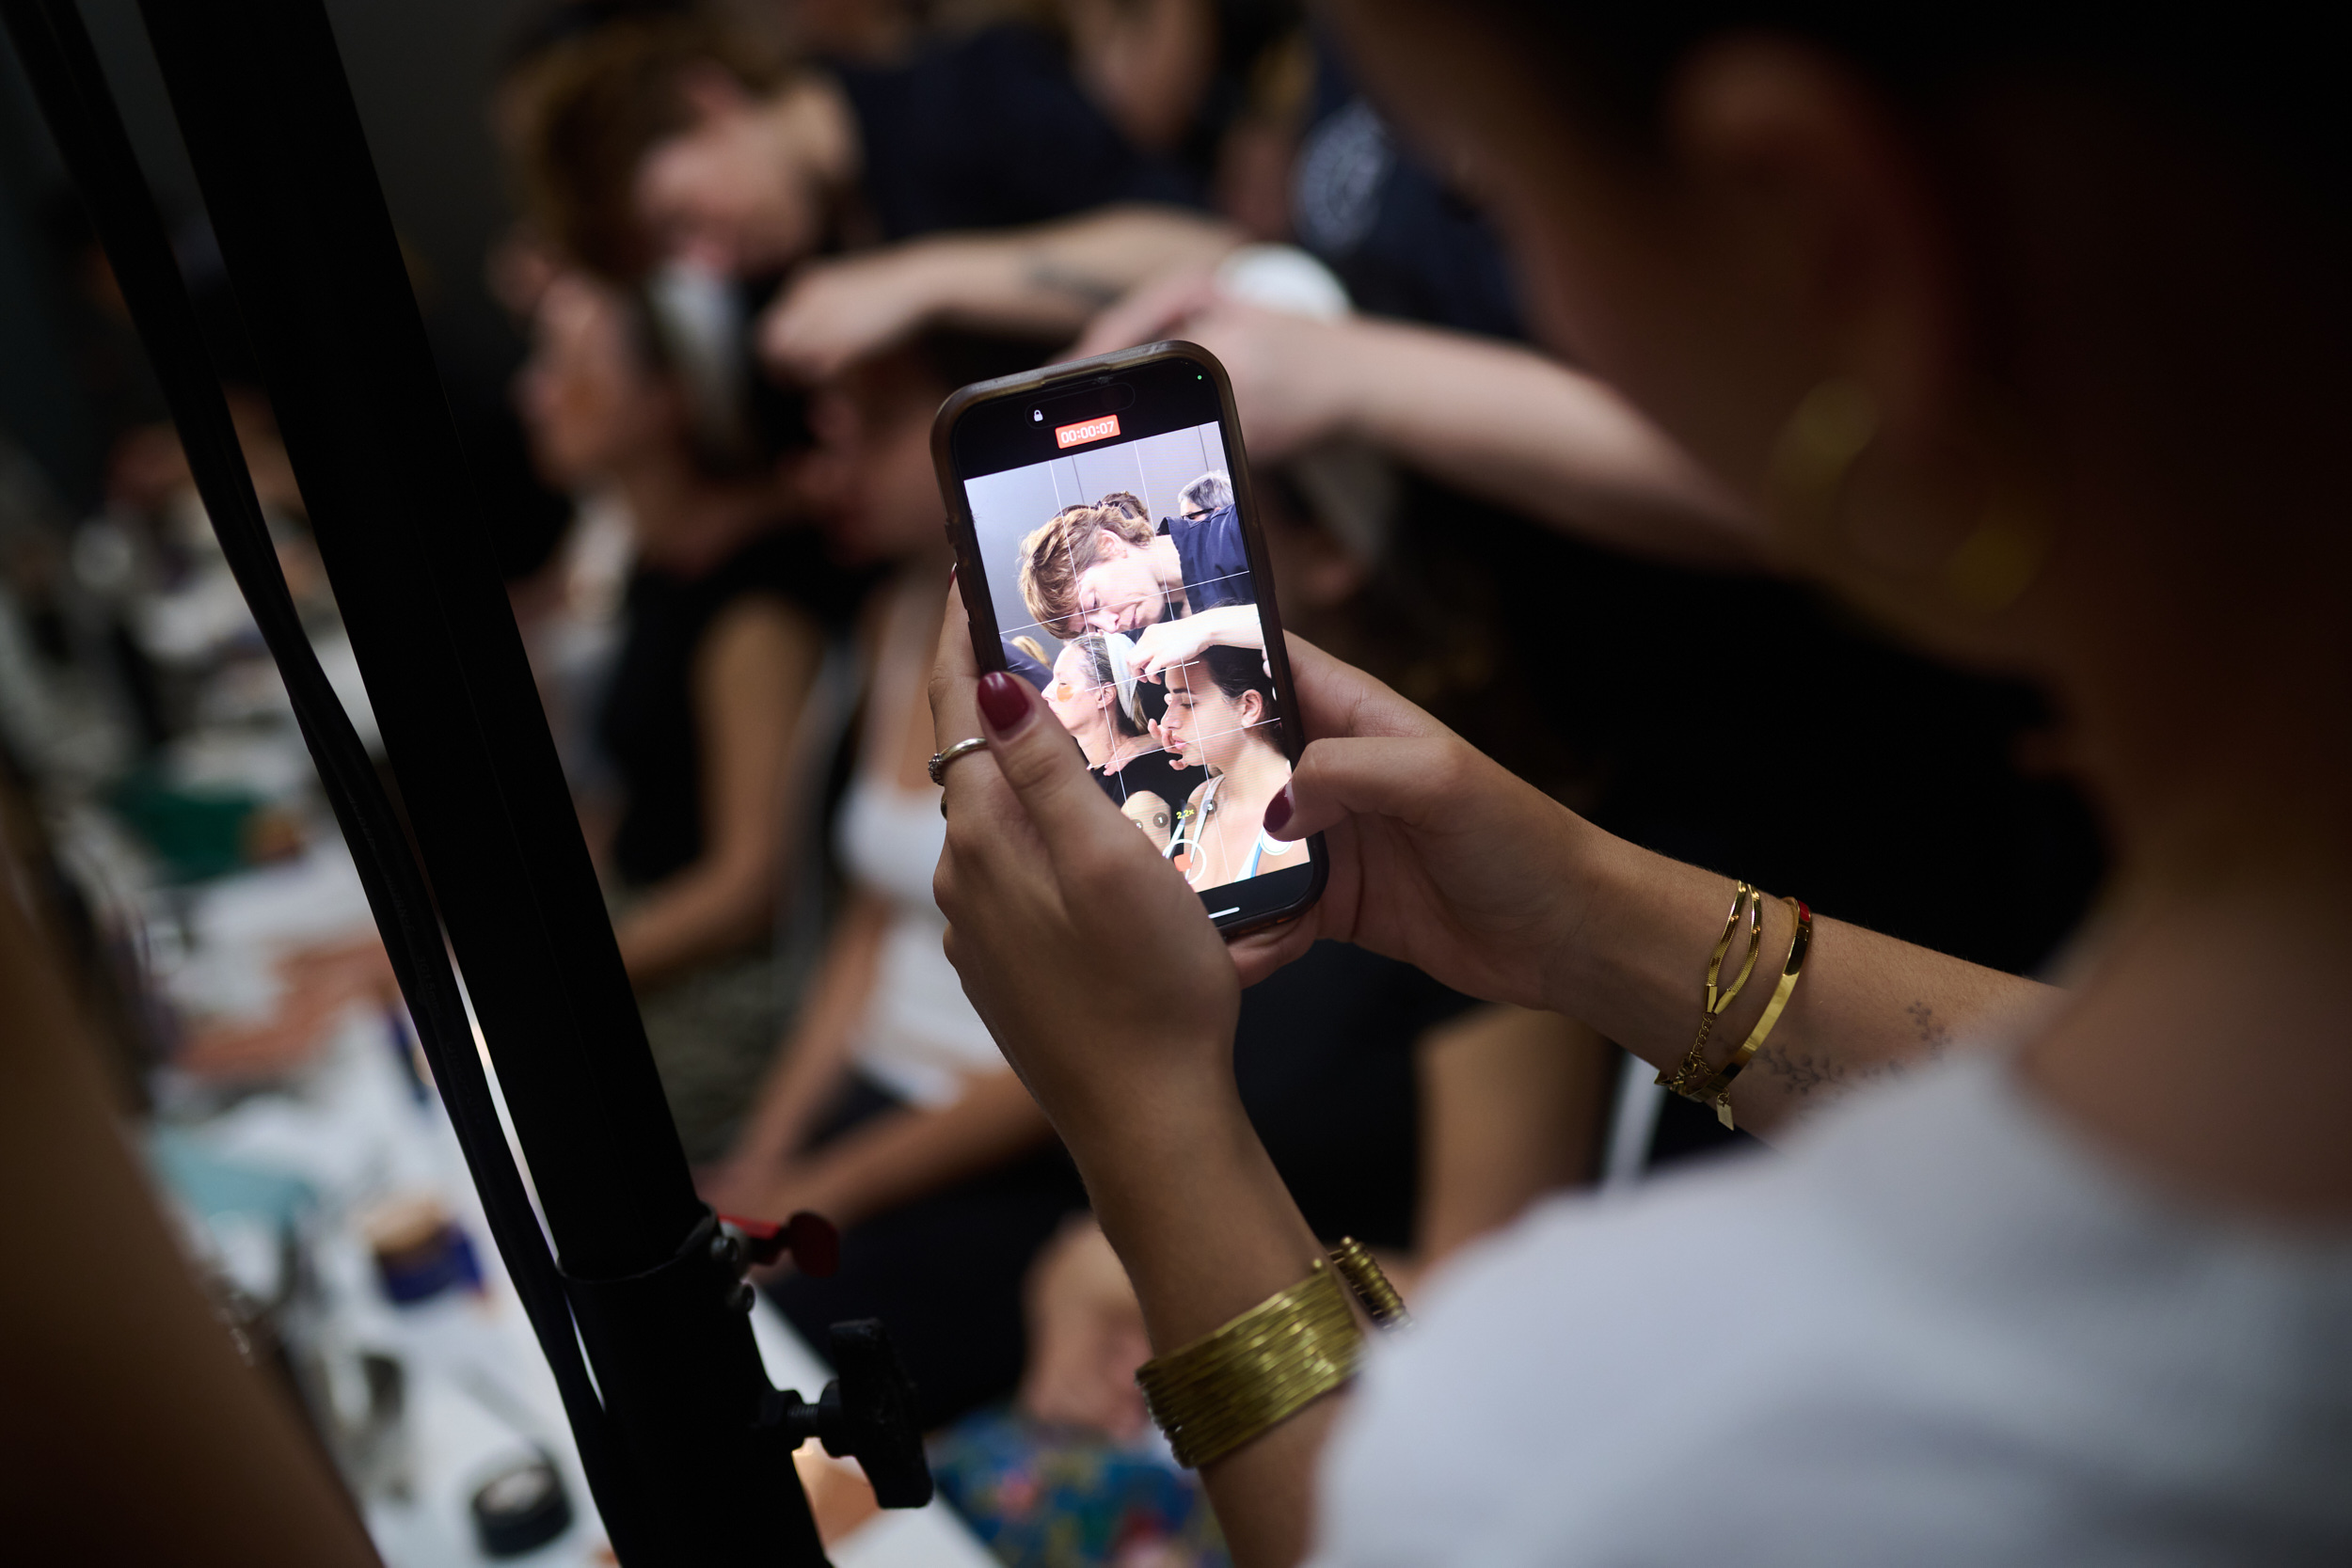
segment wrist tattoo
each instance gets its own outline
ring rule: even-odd
[[[1780,1081],[1791,1097],[1809,1097],[1819,1090],[1840,1091],[1904,1075],[1913,1066],[1940,1058],[1951,1045],[1951,1027],[1936,1017],[1931,1005],[1916,1001],[1903,1009],[1921,1049],[1908,1059],[1885,1059],[1857,1064],[1770,1044],[1758,1053],[1756,1064]]]
[[[1914,1002],[1905,1010],[1915,1027],[1917,1039],[1925,1049],[1923,1054],[1931,1059],[1940,1056],[1951,1044],[1951,1032],[1949,1026],[1935,1017],[1933,1006],[1922,1002]]]

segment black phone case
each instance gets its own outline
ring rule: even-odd
[[[1230,380],[1220,362],[1208,350],[1187,341],[1171,340],[963,387],[946,400],[934,419],[931,436],[933,461],[947,515],[946,530],[956,558],[958,587],[970,620],[975,655],[982,671],[1005,671],[1001,635],[961,476],[955,471],[952,438],[959,420],[975,406],[1002,400],[1038,398],[1076,390],[1157,360],[1182,359],[1200,365],[1216,388],[1219,426],[1265,638],[1270,671],[1284,717],[1285,750],[1295,768],[1308,740],[1291,673],[1271,565],[1260,527]],[[1321,896],[1328,878],[1327,852],[1321,833],[1310,836],[1310,879],[1303,892],[1268,909],[1248,908],[1217,923],[1228,939],[1296,918]]]

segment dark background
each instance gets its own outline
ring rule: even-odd
[[[498,396],[523,346],[483,282],[483,257],[509,210],[485,106],[499,49],[525,0],[326,0],[392,215],[410,254],[413,274],[453,398],[469,402]],[[40,460],[70,505],[85,510],[97,500],[104,428],[74,363],[76,291],[47,236],[61,173],[11,48],[0,39],[0,431]],[[167,223],[179,232],[201,209],[134,0],[82,0],[82,8]]]

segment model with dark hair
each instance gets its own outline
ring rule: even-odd
[[[1202,891],[1307,862],[1308,844],[1274,838],[1265,828],[1266,810],[1291,775],[1272,684],[1258,651],[1209,646],[1194,660],[1168,670],[1168,713],[1159,729],[1167,750],[1181,765],[1204,767],[1209,776],[1189,795],[1180,832],[1187,852],[1184,868],[1186,881]]]

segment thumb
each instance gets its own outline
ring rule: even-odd
[[[980,676],[977,703],[994,763],[1044,842],[1057,866],[1064,866],[1074,853],[1090,856],[1105,847],[1136,838],[1134,829],[1094,783],[1073,740],[1045,708],[1041,699],[1025,681],[1000,671]]]
[[[1460,804],[1464,746],[1449,735],[1398,738],[1330,738],[1313,741],[1305,750],[1290,782],[1266,811],[1266,829],[1276,837],[1294,842],[1354,816],[1383,816],[1411,827],[1424,826]]]

